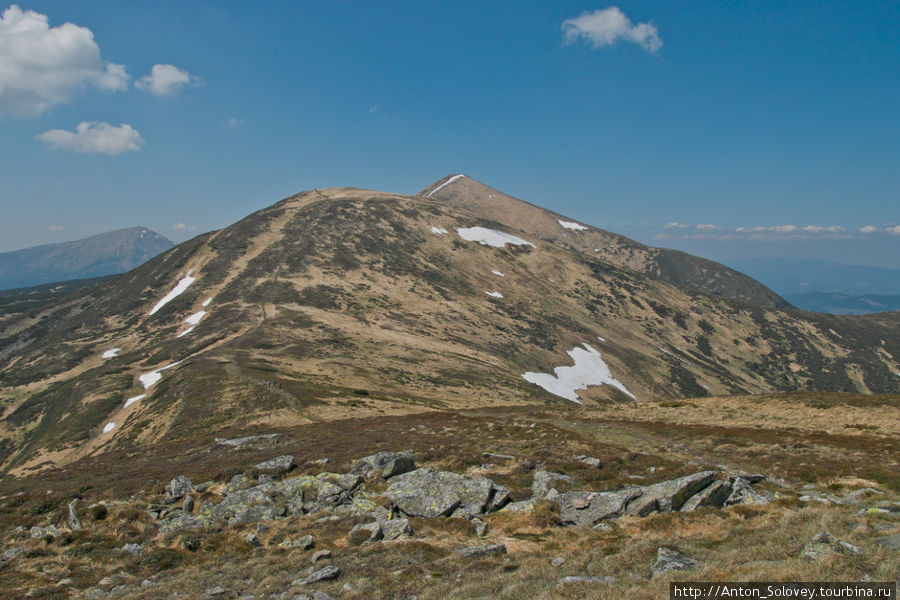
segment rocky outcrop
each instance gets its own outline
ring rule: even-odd
[[[386,493],[396,507],[406,516],[432,518],[443,516],[454,516],[468,518],[486,512],[494,495],[494,486],[492,480],[476,475],[460,475],[455,473],[424,468],[407,473],[394,478]],[[502,488],[501,495],[506,490]]]
[[[288,472],[294,468],[294,457],[291,455],[282,455],[258,464],[253,467],[255,471],[272,475],[280,475]]]
[[[739,476],[732,479],[732,489],[731,493],[724,503],[724,506],[731,506],[739,504],[764,504],[772,501],[772,497],[768,494],[754,489],[751,485],[754,481],[743,476]]]
[[[370,478],[379,476],[386,479],[415,470],[415,455],[410,449],[400,452],[383,451],[365,457],[355,462],[351,469],[351,473]]]
[[[695,510],[699,507],[706,506],[721,508],[732,493],[732,487],[731,483],[723,481],[714,481],[688,499],[680,509],[683,513]]]
[[[818,560],[836,554],[857,554],[863,551],[859,547],[839,540],[825,530],[815,536],[806,544],[801,552],[801,557],[810,560]]]
[[[559,495],[557,501],[559,508],[561,520],[565,523],[573,525],[593,525],[603,520],[620,516],[625,513],[626,507],[630,502],[640,497],[643,492],[636,487],[614,492],[567,492]]]
[[[166,486],[167,498],[171,501],[177,501],[191,491],[192,485],[190,479],[184,476],[177,476],[171,480],[169,484]]]
[[[664,547],[659,547],[657,554],[657,559],[652,568],[653,575],[660,575],[672,571],[677,571],[697,568],[702,566],[700,562],[670,548]]]
[[[536,499],[545,499],[552,488],[552,482],[558,481],[571,482],[573,478],[561,473],[550,472],[543,470],[534,471],[532,487],[532,496]]]
[[[655,512],[679,511],[690,497],[710,484],[716,477],[717,473],[713,471],[704,471],[683,477],[643,487],[640,496],[627,504],[626,513],[630,515],[647,516]]]
[[[502,543],[497,543],[495,544],[477,546],[471,546],[457,549],[454,552],[464,557],[478,557],[499,554],[506,554],[507,550],[506,546]]]

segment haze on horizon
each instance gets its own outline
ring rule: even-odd
[[[547,3],[524,11],[515,3],[395,2],[390,12],[369,3],[256,5],[217,2],[132,4],[40,1],[0,6],[0,252],[141,225],[177,241],[228,224],[283,197],[314,187],[349,186],[412,193],[445,174],[463,172],[502,191],[587,223],[655,245],[682,249],[715,259],[775,256],[830,258],[860,264],[900,268],[900,114],[900,43],[895,34],[900,5],[885,3],[798,2],[720,3]]]

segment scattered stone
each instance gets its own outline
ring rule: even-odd
[[[386,478],[397,476],[415,470],[415,456],[411,449],[398,452],[382,451],[355,461],[350,472],[368,478],[379,476]]]
[[[604,532],[610,532],[614,529],[609,523],[601,522],[592,527],[591,529]]]
[[[170,500],[175,501],[180,499],[190,492],[192,488],[191,480],[184,476],[177,476],[171,480],[169,484],[166,487],[166,491]]]
[[[134,556],[139,557],[144,554],[144,548],[140,544],[132,543],[123,545],[119,550],[124,553],[130,554]]]
[[[385,536],[380,523],[377,522],[377,521],[373,523],[363,524],[358,524],[351,529],[349,534],[351,539],[365,538],[363,542],[375,542],[380,540]]]
[[[685,570],[700,567],[701,563],[698,561],[667,547],[660,547],[658,550],[656,563],[652,566],[653,575],[659,575],[667,572],[679,570]]]
[[[729,477],[729,482],[734,484],[737,479],[741,479],[745,480],[749,484],[755,484],[766,480],[766,476],[759,474],[737,474]]]
[[[205,492],[217,484],[213,481],[207,481],[202,483],[195,485],[194,487],[195,491],[201,494]]]
[[[249,545],[255,547],[259,547],[262,545],[260,540],[258,536],[253,532],[249,532],[245,538],[244,537],[244,542]]]
[[[54,524],[46,527],[33,526],[29,531],[31,539],[36,539],[50,537],[55,539],[59,537],[60,533],[59,529]]]
[[[21,547],[14,547],[5,551],[3,555],[3,560],[10,560],[15,557],[26,552],[26,549]]]
[[[210,588],[205,592],[208,597],[216,597],[223,596],[229,591],[224,588],[220,586],[217,586]]]
[[[597,584],[612,585],[616,583],[617,579],[612,576],[587,576],[583,575],[581,576],[567,576],[560,580],[560,585],[585,584]]]
[[[737,476],[732,482],[732,492],[724,504],[724,506],[731,506],[739,504],[764,504],[772,501],[771,495],[761,491],[754,490],[751,486],[749,480],[743,477]]]
[[[536,502],[534,499],[529,499],[527,500],[517,501],[509,503],[503,508],[501,512],[521,512],[530,511],[534,509]]]
[[[488,524],[484,521],[480,519],[476,519],[472,521],[475,525],[475,532],[477,537],[483,537],[487,534],[488,530]]]
[[[82,526],[75,507],[79,499],[73,499],[68,505],[68,518],[69,528],[74,531],[81,530]]]
[[[398,518],[380,522],[383,535],[383,540],[388,541],[397,539],[403,536],[410,536],[414,532],[408,519],[402,518]]]
[[[255,435],[229,439],[215,438],[215,442],[220,445],[228,446],[234,449],[239,449],[248,444],[262,442],[266,442],[271,443],[277,441],[280,436],[277,432],[269,434]]]
[[[535,499],[544,499],[550,490],[550,484],[555,481],[560,481],[571,482],[572,478],[568,475],[541,470],[536,470],[533,475],[532,494]]]
[[[194,508],[195,502],[193,496],[190,494],[185,494],[184,498],[182,510],[187,513],[192,513]]]
[[[844,503],[849,504],[859,504],[862,499],[877,495],[883,495],[883,492],[870,487],[865,487],[849,493],[843,499]]]
[[[720,481],[715,481],[710,484],[689,498],[680,509],[683,512],[693,511],[702,506],[709,506],[721,508],[732,492],[732,487],[731,483]]]
[[[262,523],[258,523],[256,529],[258,530],[256,531],[257,535],[262,535],[268,532],[270,528],[266,525]]]
[[[330,550],[325,549],[314,552],[311,558],[311,563],[316,563],[320,561],[331,557],[332,554]]]
[[[642,494],[634,500],[629,502],[625,512],[630,515],[647,516],[655,512],[679,511],[690,497],[710,484],[718,474],[714,471],[704,471],[672,480],[665,481],[642,488]]]
[[[582,463],[595,468],[602,468],[602,463],[600,459],[593,457],[589,457],[585,455],[579,455],[573,458]]]
[[[488,545],[466,547],[455,550],[454,552],[464,557],[478,557],[497,554],[506,554],[507,550],[506,546],[502,543],[497,543]]]
[[[556,557],[551,560],[551,565],[555,567],[560,567],[566,562],[564,557]]]
[[[801,552],[801,557],[811,560],[818,560],[831,555],[848,553],[855,554],[862,552],[860,548],[854,545],[839,540],[826,531],[822,531],[811,539],[806,545]]]
[[[146,579],[142,581],[141,586],[143,588],[147,588],[151,587],[156,584],[152,580]]]
[[[90,600],[96,600],[100,599],[105,598],[110,594],[104,590],[100,588],[95,587],[93,588],[88,588],[84,593],[83,598]]]
[[[262,472],[272,475],[279,475],[288,472],[294,468],[294,455],[282,455],[275,458],[256,464],[253,468],[255,471]]]
[[[311,462],[314,464],[323,466],[328,464],[330,463],[330,459],[326,457],[327,458],[321,458]]]
[[[508,489],[500,485],[494,484],[493,489],[493,493],[489,502],[486,512],[495,512],[500,510],[508,504],[511,499],[510,494]]]
[[[567,492],[559,495],[557,503],[559,507],[561,520],[566,523],[577,525],[593,525],[605,519],[621,516],[624,512],[628,503],[641,496],[643,492],[638,488],[630,488],[614,492]]]
[[[279,545],[279,547],[286,548],[299,548],[303,550],[308,550],[314,546],[314,537],[311,535],[307,535],[295,540],[288,540],[282,541]]]
[[[253,487],[254,483],[250,478],[243,474],[237,474],[223,487],[222,493],[224,496],[228,496],[240,491]]]
[[[327,581],[335,579],[339,576],[341,572],[339,568],[333,565],[329,565],[312,573],[306,577],[301,579],[295,580],[291,585],[303,586],[320,581]]]
[[[515,460],[516,457],[511,455],[494,453],[488,452],[483,452],[482,457],[486,459],[502,460],[505,461]]]
[[[883,547],[891,550],[900,551],[900,534],[891,535],[877,538],[876,537],[875,542]]]

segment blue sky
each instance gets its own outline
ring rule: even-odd
[[[21,2],[17,10],[4,3],[0,42],[0,251],[74,238],[126,226],[143,225],[177,241],[226,225],[289,194],[314,187],[351,186],[413,193],[445,174],[462,172],[503,191],[599,227],[715,258],[742,256],[820,256],[900,268],[900,5],[895,2],[573,2],[416,2]]]

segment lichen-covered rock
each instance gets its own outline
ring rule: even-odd
[[[698,561],[667,547],[659,547],[657,554],[657,559],[652,568],[653,575],[658,575],[672,571],[685,570],[700,567],[701,563]]]
[[[721,481],[715,481],[710,484],[689,498],[680,509],[683,512],[689,512],[703,506],[722,507],[732,491],[732,486],[729,482]]]
[[[464,547],[453,551],[456,553],[464,557],[478,557],[497,554],[506,554],[507,550],[506,546],[502,543],[497,543],[488,545]]]
[[[170,481],[170,482],[166,487],[166,491],[169,499],[173,501],[181,499],[183,496],[191,491],[192,487],[191,481],[185,476],[177,476]]]
[[[705,471],[672,480],[665,481],[643,487],[641,496],[629,503],[625,512],[630,515],[646,516],[655,512],[661,512],[678,511],[690,497],[711,483],[718,474],[714,471]]]
[[[258,472],[262,472],[271,475],[277,475],[289,472],[289,471],[295,467],[293,455],[282,455],[257,464],[252,468]]]
[[[534,498],[539,500],[545,498],[550,490],[551,484],[555,481],[560,481],[571,482],[572,478],[568,475],[542,470],[534,471],[532,487],[532,494]]]
[[[356,461],[351,468],[351,472],[368,478],[378,476],[389,478],[415,470],[415,456],[411,449],[400,452],[383,451],[362,458]]]
[[[475,475],[460,475],[450,472],[438,472],[427,468],[413,471],[393,478],[386,494],[404,515],[431,518],[452,515],[457,508],[461,508],[466,515],[473,516],[484,512],[491,497],[493,482],[486,478]]]
[[[141,545],[134,543],[130,543],[122,546],[119,550],[124,553],[130,554],[134,556],[139,557],[143,555],[145,551]]]
[[[303,586],[320,581],[325,581],[332,580],[338,577],[341,572],[339,568],[332,565],[330,565],[316,571],[304,578],[296,580],[291,585]]]
[[[630,488],[614,492],[568,492],[560,494],[557,500],[561,520],[566,523],[576,525],[593,525],[602,520],[619,516],[624,514],[627,504],[642,495],[642,490],[638,488]]]
[[[735,477],[732,483],[732,492],[726,500],[723,506],[731,506],[739,504],[764,504],[772,501],[771,495],[767,493],[753,488],[749,480],[742,477]]]
[[[380,523],[376,521],[377,522],[355,525],[350,531],[349,535],[352,540],[361,539],[366,542],[375,542],[380,540],[385,536]]]
[[[500,512],[522,512],[534,510],[537,501],[532,498],[526,500],[511,502],[506,505]]]
[[[879,545],[890,550],[900,551],[900,534],[891,535],[880,537],[875,539],[875,542]]]
[[[839,540],[826,531],[822,531],[811,539],[804,547],[801,553],[801,557],[810,560],[816,560],[837,554],[857,554],[863,551],[859,547]]]
[[[495,483],[493,487],[493,493],[485,512],[495,512],[500,510],[506,506],[510,501],[510,494],[508,489]]]
[[[226,496],[230,495],[236,492],[253,486],[254,482],[248,477],[242,474],[237,474],[223,487],[222,494]]]
[[[384,540],[388,541],[397,539],[403,536],[410,536],[414,532],[408,519],[402,518],[397,518],[384,521],[381,521],[381,526]]]
[[[307,550],[313,547],[315,541],[313,535],[307,535],[300,538],[292,540],[286,540],[279,543],[278,546],[282,548],[299,548],[303,550]]]

